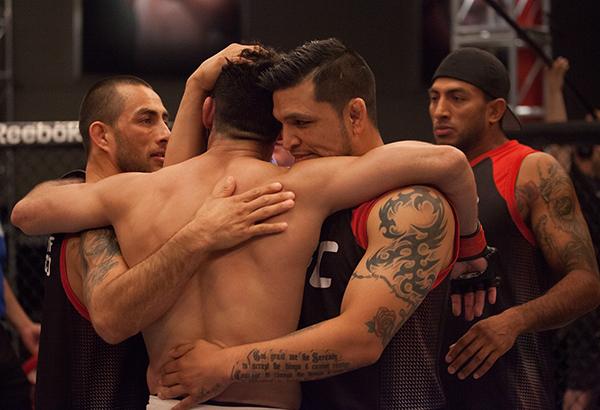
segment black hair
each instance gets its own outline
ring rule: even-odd
[[[283,55],[280,62],[275,65],[261,76],[262,83],[272,91],[293,87],[311,76],[315,87],[315,99],[320,102],[328,102],[341,114],[348,101],[359,96],[365,101],[369,117],[373,124],[377,125],[376,98],[376,87],[375,78],[370,68],[362,56],[347,47],[336,38],[323,39],[308,42]]]
[[[260,47],[255,49],[246,49],[241,53],[242,61],[228,63],[223,67],[220,75],[217,80],[212,94],[215,101],[215,111],[214,126],[216,131],[227,133],[230,137],[252,139],[266,143],[273,143],[279,134],[282,126],[273,116],[273,109],[272,92],[264,87],[259,82],[260,75],[277,61],[279,55],[274,50]]]
[[[121,75],[105,78],[95,83],[88,91],[84,97],[81,104],[79,114],[79,130],[82,137],[82,141],[86,155],[89,155],[90,143],[89,126],[96,121],[100,121],[109,125],[113,126],[122,112],[124,104],[124,98],[118,90],[118,86],[123,85],[139,85],[153,89],[147,82],[138,77],[127,75]]]

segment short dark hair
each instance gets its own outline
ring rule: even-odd
[[[82,141],[86,155],[89,155],[90,143],[89,126],[96,121],[101,121],[109,125],[113,126],[122,112],[124,104],[124,98],[118,90],[118,86],[123,85],[139,85],[153,89],[147,82],[138,77],[127,75],[119,75],[102,79],[94,84],[88,91],[84,97],[81,104],[79,114],[79,130],[82,137]]]
[[[281,124],[273,117],[273,109],[272,92],[264,87],[259,82],[260,75],[278,60],[279,54],[273,49],[259,47],[255,49],[245,49],[241,54],[242,60],[238,62],[228,62],[223,68],[215,84],[212,95],[215,100],[215,113],[214,124],[215,130],[222,132],[233,138],[253,139],[265,143],[273,143],[281,131]]]
[[[315,86],[315,100],[322,102],[328,102],[341,114],[345,106],[350,99],[358,97],[363,99],[367,107],[368,115],[373,124],[377,125],[376,98],[376,86],[374,74],[362,56],[355,51],[350,49],[337,39],[329,38],[330,39],[309,41],[283,55],[280,62],[262,76],[261,81],[265,86],[273,91],[289,88],[297,85],[311,75]]]

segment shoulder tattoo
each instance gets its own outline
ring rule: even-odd
[[[388,243],[372,254],[366,262],[366,273],[355,271],[351,279],[370,280],[380,280],[388,286],[391,293],[402,302],[403,307],[398,313],[386,307],[380,307],[374,317],[366,323],[369,332],[381,338],[383,345],[387,344],[397,329],[414,311],[429,291],[438,273],[440,260],[437,253],[447,233],[447,218],[442,198],[434,191],[426,187],[414,186],[387,200],[379,209],[379,228],[382,235],[388,239]],[[408,206],[422,212],[426,206],[428,211],[422,213],[428,215],[427,220],[421,223],[398,224],[404,216],[401,211]]]
[[[538,189],[539,195],[546,209],[536,221],[532,221],[532,228],[544,252],[555,259],[559,265],[559,269],[567,272],[578,267],[594,270],[596,265],[594,252],[589,235],[586,229],[586,223],[581,214],[577,212],[577,201],[574,188],[568,176],[559,164],[553,163],[547,165],[538,163],[537,169],[540,181]]]

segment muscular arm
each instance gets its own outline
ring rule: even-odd
[[[453,248],[454,220],[449,205],[437,191],[427,187],[415,186],[393,192],[380,199],[371,212],[368,221],[369,246],[347,287],[339,316],[279,339],[220,350],[216,347],[201,341],[192,346],[183,346],[173,353],[179,359],[164,366],[163,384],[172,387],[160,390],[163,395],[172,396],[190,392],[192,396],[184,405],[209,398],[233,382],[287,381],[320,379],[374,363],[395,333],[415,310],[429,291],[437,274],[450,262]]]
[[[88,231],[81,234],[80,249],[82,264],[83,302],[88,308],[92,324],[99,335],[109,343],[118,343],[143,329],[156,320],[170,308],[191,276],[209,253],[208,246],[200,246],[196,249],[190,249],[190,243],[184,241],[186,229],[185,227],[147,259],[129,269],[122,256],[113,230],[110,228]]]
[[[230,181],[217,184],[212,196],[208,198],[197,212],[195,217],[148,258],[129,269],[122,256],[112,228],[84,232],[81,236],[83,299],[89,311],[91,320],[98,334],[110,343],[117,343],[140,331],[163,315],[173,304],[190,278],[215,250],[229,248],[254,236],[282,232],[286,227],[286,223],[266,223],[261,221],[290,209],[293,205],[291,192],[280,192],[281,184],[272,184],[230,197],[236,186]]]
[[[73,178],[46,181],[41,183],[36,186],[22,199],[14,206],[11,216],[11,222],[16,226],[20,228],[26,233],[31,235],[38,234],[31,227],[39,224],[41,219],[45,218],[45,211],[53,212],[53,208],[47,209],[43,203],[48,194],[52,192],[55,187],[66,185],[83,183],[83,179]]]
[[[446,358],[450,373],[458,371],[458,377],[464,379],[473,373],[475,378],[482,377],[494,364],[503,355],[512,347],[517,337],[523,333],[540,331],[560,327],[598,306],[600,299],[600,284],[597,265],[588,229],[581,212],[573,186],[565,172],[555,159],[546,154],[536,153],[527,157],[520,170],[515,191],[519,212],[532,228],[538,244],[551,270],[548,275],[558,275],[561,279],[544,294],[521,305],[514,306],[497,315],[485,319],[477,323],[453,345]]]
[[[562,278],[545,294],[525,304],[512,308],[521,324],[521,333],[525,332],[545,330],[562,326],[596,307],[600,301],[600,283],[598,275],[598,268],[589,231],[581,210],[571,181],[558,162],[548,154],[538,153],[530,156],[525,160],[517,184],[516,196],[520,209],[530,212],[529,220],[537,242],[550,268]]]
[[[318,159],[330,168],[320,174],[310,176],[305,180],[315,181],[314,186],[320,186],[328,194],[320,196],[324,200],[334,201],[334,207],[331,211],[355,205],[396,187],[417,183],[432,185],[444,192],[455,207],[458,216],[461,235],[469,235],[476,231],[478,224],[477,190],[472,170],[464,154],[454,147],[440,145],[440,146],[414,141],[404,141],[385,145],[374,149],[361,157],[341,159],[332,158]],[[495,287],[484,291],[478,291],[475,295],[471,293],[464,296],[464,311],[466,320],[472,320],[474,316],[480,316],[484,310],[486,291],[489,303],[495,303]],[[458,269],[473,268],[484,271],[488,263],[482,258],[478,258],[468,264],[464,264],[453,272],[454,278],[463,272]],[[462,310],[463,296],[457,293],[452,295],[453,313],[459,316]],[[343,166],[339,167],[339,160],[348,162]],[[480,240],[481,250],[486,243]],[[321,205],[325,208],[332,203]],[[316,182],[320,176],[323,181]],[[302,162],[294,167],[302,166]]]
[[[327,158],[317,159],[325,166],[316,168],[310,177],[310,181],[321,181],[317,186],[322,186],[327,195],[321,197],[326,201],[334,201],[332,211],[347,208],[372,198],[386,191],[413,184],[425,184],[434,186],[446,195],[457,211],[462,236],[476,231],[478,222],[477,199],[477,190],[472,170],[464,154],[455,148],[448,146],[440,146],[414,141],[403,141],[389,144],[373,149],[361,157],[341,158]],[[294,167],[302,166],[302,161]],[[347,162],[340,166],[340,161]],[[327,203],[325,207],[333,204]]]
[[[96,183],[64,184],[63,180],[46,182],[37,186],[14,206],[11,216],[11,222],[25,233],[29,235],[35,235],[48,234],[56,232],[77,232],[87,229],[112,225],[112,219],[116,217],[129,206],[128,198],[136,197],[132,195],[135,185],[142,186],[133,182],[147,174],[129,173],[110,176]]]

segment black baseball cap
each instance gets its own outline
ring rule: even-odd
[[[451,53],[441,62],[432,78],[432,84],[438,77],[447,77],[452,78],[472,84],[488,95],[493,98],[502,98],[508,101],[508,97],[510,89],[510,80],[506,69],[502,62],[492,54],[482,49],[471,47],[464,47],[456,50]],[[521,125],[519,120],[507,103],[507,109],[502,119],[502,126],[505,131],[515,131],[521,129]]]

